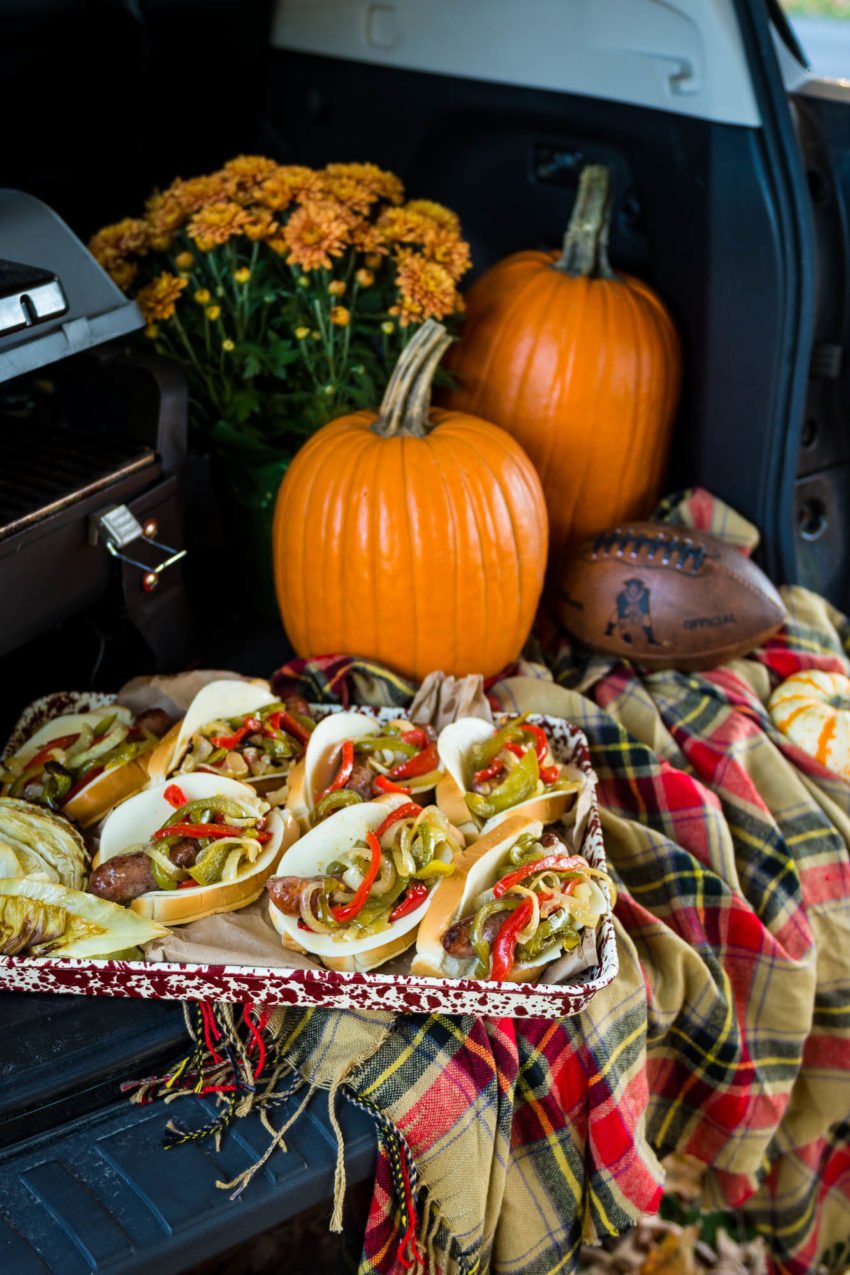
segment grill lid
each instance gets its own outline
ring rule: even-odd
[[[18,191],[0,188],[0,383],[123,335],[144,325],[136,304],[127,299],[62,220],[44,202]]]

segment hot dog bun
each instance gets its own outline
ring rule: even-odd
[[[377,934],[345,941],[299,928],[297,918],[284,915],[270,899],[269,904],[270,919],[280,935],[284,947],[314,955],[328,968],[343,971],[361,971],[375,968],[410,947],[415,940],[417,927],[434,899],[438,898],[450,877],[439,882],[427,899],[418,908]],[[385,819],[389,811],[405,803],[407,799],[403,794],[344,808],[318,825],[287,850],[279,864],[278,875],[309,876],[320,875],[331,862],[358,842],[363,842],[367,831],[375,831]]]
[[[500,728],[479,718],[461,718],[445,727],[439,735],[438,746],[441,766],[445,773],[437,788],[437,802],[449,820],[463,831],[468,843],[474,841],[479,831],[479,824],[472,815],[465,801],[469,752],[477,744],[487,740]],[[571,782],[574,786],[554,792],[532,796],[505,811],[491,817],[480,828],[481,833],[488,832],[513,815],[521,815],[547,823],[555,822],[562,817],[572,804],[582,784],[550,755],[549,764],[558,764],[562,778]]]
[[[248,866],[235,880],[184,889],[150,891],[133,900],[129,906],[141,915],[165,925],[178,925],[216,913],[234,910],[247,906],[262,894],[266,880],[274,874],[281,856],[298,836],[297,824],[285,811],[271,810],[266,814],[267,830],[273,834],[254,863]],[[174,813],[174,807],[164,799],[165,782],[130,799],[112,813],[102,827],[99,851],[92,864],[93,868],[146,842]],[[237,781],[202,772],[180,776],[180,788],[188,801],[217,795],[234,798],[260,813],[263,805],[252,788]]]
[[[149,770],[156,748],[98,775],[61,806],[61,814],[85,829],[96,823],[115,807],[144,788],[149,781]],[[111,703],[84,713],[69,714],[53,718],[32,735],[13,756],[16,761],[27,762],[53,740],[81,732],[84,726],[97,726],[104,718],[116,715],[128,725],[132,724],[133,714],[127,709]],[[6,784],[0,791],[5,795],[12,785]]]
[[[151,782],[159,782],[177,771],[189,745],[192,735],[208,724],[219,719],[225,720],[249,714],[276,701],[268,683],[233,679],[222,679],[209,683],[196,694],[184,716],[163,738],[151,756],[148,771]]]

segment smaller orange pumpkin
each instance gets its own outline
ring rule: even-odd
[[[768,708],[774,724],[794,744],[829,769],[850,780],[850,678],[840,673],[830,673],[818,670],[808,670],[792,676],[778,686],[770,697]]]

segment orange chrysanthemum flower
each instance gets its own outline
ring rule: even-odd
[[[354,182],[371,193],[374,199],[384,199],[394,204],[400,204],[404,195],[404,187],[399,178],[392,173],[381,169],[376,165],[368,163],[334,163],[326,166],[323,173],[328,179]]]
[[[205,252],[225,243],[235,235],[242,233],[249,218],[245,210],[233,201],[212,204],[198,211],[191,219],[186,232],[196,243],[199,249]]]
[[[360,252],[366,254],[366,264],[373,269],[381,264],[381,258],[387,255],[389,251],[389,246],[388,242],[379,226],[361,218],[357,218],[352,222],[350,235],[352,246]]]
[[[257,241],[272,238],[280,228],[271,211],[265,208],[251,208],[246,210],[247,218],[243,226],[243,232],[250,240]]]
[[[292,215],[283,231],[283,237],[289,249],[288,262],[307,271],[319,268],[331,268],[332,259],[342,255],[350,244],[350,218],[339,204],[328,202],[310,202],[305,204]]]
[[[411,211],[408,205],[385,209],[378,219],[377,226],[387,240],[393,243],[412,244],[424,244],[437,233],[445,233],[442,227],[430,217],[415,210]]]
[[[181,228],[192,215],[208,205],[224,198],[223,185],[218,176],[203,176],[187,180],[177,179],[165,192],[156,194],[149,199],[146,207],[151,246],[158,250],[167,250],[175,232]]]
[[[262,184],[257,193],[257,201],[275,211],[288,207],[293,200],[321,197],[322,185],[319,175],[313,170],[305,166],[279,166]]]
[[[278,167],[276,162],[266,157],[260,156],[240,155],[225,163],[221,173],[222,184],[230,199],[243,203],[257,199],[263,183],[277,171]]]
[[[424,245],[424,254],[430,259],[445,267],[456,283],[472,265],[469,246],[467,242],[450,233],[433,235]]]
[[[400,255],[397,271],[397,284],[400,296],[399,319],[401,326],[406,326],[411,322],[420,322],[430,317],[441,319],[452,313],[455,307],[456,291],[453,279],[445,267],[413,252],[407,252]]]
[[[119,260],[110,265],[106,266],[107,271],[115,284],[121,289],[126,292],[138,273],[138,267],[136,264],[126,260]]]
[[[148,324],[169,319],[173,316],[177,302],[183,291],[188,285],[188,280],[165,271],[138,292],[136,300]]]
[[[322,175],[322,190],[329,196],[359,214],[366,214],[377,200],[379,196],[367,186],[350,177],[339,175]]]
[[[444,230],[456,235],[460,234],[460,220],[456,213],[437,202],[423,199],[409,201],[405,206],[406,210],[410,213],[421,215],[431,221]]]
[[[143,219],[125,218],[118,222],[103,228],[93,236],[89,243],[89,249],[96,260],[108,270],[119,263],[123,258],[133,254],[142,255],[149,249],[149,235],[147,223]]]

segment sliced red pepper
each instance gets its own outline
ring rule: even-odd
[[[235,749],[247,735],[262,731],[263,725],[259,718],[246,717],[242,726],[231,735],[210,737],[212,744],[217,748],[222,748],[228,751]]]
[[[553,871],[557,872],[587,869],[587,864],[581,857],[558,854],[553,854],[527,863],[500,879],[493,887],[494,898],[500,898],[513,886],[521,882],[529,876],[544,871]]]
[[[401,737],[404,742],[420,748],[426,748],[430,741],[425,728],[414,726],[402,732]]]
[[[542,765],[547,755],[549,748],[549,742],[544,730],[540,727],[529,723],[521,723],[520,728],[523,732],[533,736],[535,743],[535,748],[539,764]]]
[[[179,824],[169,825],[154,832],[152,840],[156,841],[173,836],[196,838],[244,837],[246,833],[245,829],[217,823]]]
[[[345,786],[352,773],[354,762],[354,746],[353,741],[347,740],[342,743],[341,756],[341,763],[335,778],[323,791],[320,798],[339,790]]]
[[[436,742],[432,742],[418,754],[393,767],[390,772],[391,779],[404,779],[417,777],[438,769],[439,760]]]
[[[187,798],[179,786],[174,783],[165,788],[163,795],[164,799],[175,809],[179,809],[187,804]]]
[[[385,793],[410,795],[411,791],[411,787],[398,784],[391,780],[386,775],[378,774],[373,779],[373,787]]]
[[[368,831],[366,835],[366,840],[371,852],[371,860],[369,868],[350,902],[331,909],[334,918],[341,923],[345,923],[355,918],[363,908],[368,898],[370,890],[380,871],[382,852],[380,843],[375,833]]]
[[[400,919],[416,909],[425,899],[429,893],[428,888],[424,883],[416,883],[408,887],[403,898],[391,912],[389,918],[390,922]]]
[[[541,781],[545,784],[551,784],[556,782],[560,777],[560,767],[557,765],[551,765],[553,766],[540,768],[539,773]]]
[[[303,744],[309,742],[310,734],[287,710],[280,710],[270,714],[266,719],[266,735],[283,730]]]
[[[191,877],[189,877],[182,881],[177,883],[177,888],[189,888],[194,887],[199,884]]]
[[[498,777],[505,771],[505,764],[497,758],[487,766],[474,773],[474,783],[479,784]]]
[[[510,741],[505,746],[506,750],[510,751],[514,755],[520,759],[524,756],[525,751],[520,744]]]
[[[520,904],[503,922],[493,942],[491,963],[490,978],[497,981],[503,981],[513,969],[517,936],[530,920],[533,914],[533,901],[529,898],[524,898]]]
[[[47,761],[55,750],[69,747],[79,739],[79,733],[55,738],[39,750],[27,764],[25,768],[26,772],[37,768]]]
[[[104,771],[104,766],[97,766],[83,773],[72,786],[59,804],[63,807],[84,788]]]
[[[396,822],[403,819],[415,817],[421,813],[423,808],[414,802],[409,802],[401,805],[391,812],[384,820],[375,833],[376,837],[380,839],[387,830]]]

